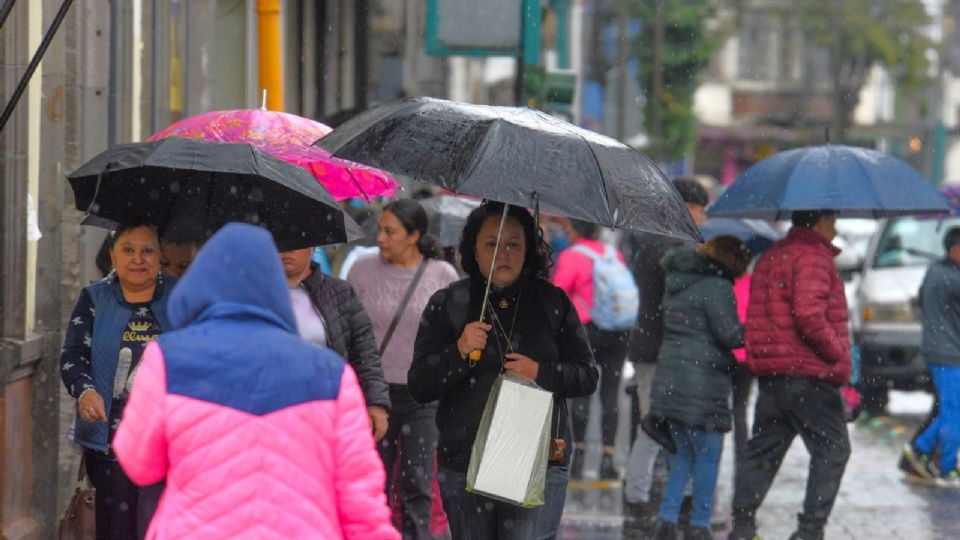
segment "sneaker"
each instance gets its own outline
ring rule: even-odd
[[[921,478],[930,479],[940,477],[939,470],[931,454],[923,453],[916,450],[912,443],[907,443],[904,447],[901,459],[901,469],[905,470],[908,474],[912,474]]]
[[[613,455],[609,453],[604,452],[600,464],[598,474],[600,480],[615,480],[619,479],[619,473],[614,464]]]
[[[937,479],[937,486],[954,489],[960,489],[960,469],[954,469],[954,470],[943,476]]]

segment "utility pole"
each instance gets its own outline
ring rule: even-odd
[[[647,98],[653,100],[650,108],[651,116],[652,136],[651,147],[655,161],[660,159],[660,149],[663,141],[661,110],[663,103],[663,65],[664,31],[663,0],[653,0],[655,9],[654,28],[653,73],[651,95]]]

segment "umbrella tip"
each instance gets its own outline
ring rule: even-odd
[[[267,111],[267,91],[266,89],[262,89],[262,93],[261,108],[259,108],[263,111]]]

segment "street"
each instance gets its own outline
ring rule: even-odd
[[[853,450],[825,536],[832,539],[934,540],[960,538],[960,491],[937,489],[908,482],[896,466],[902,448],[923,420],[931,403],[930,395],[920,392],[892,392],[889,417],[862,418],[849,426]],[[623,538],[620,482],[585,481],[571,484],[563,520],[562,540],[610,540]],[[786,539],[794,530],[804,495],[808,458],[799,437],[794,443],[758,515],[758,531],[762,539]],[[727,516],[732,495],[732,437],[727,435],[717,494],[717,507]],[[715,540],[726,539],[729,527],[723,529],[715,528]]]

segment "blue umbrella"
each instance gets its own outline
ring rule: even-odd
[[[755,255],[761,253],[776,241],[782,238],[783,234],[770,223],[766,221],[751,219],[725,218],[711,218],[703,222],[700,229],[702,235],[705,240],[715,237],[724,235],[733,236],[743,241],[750,252]]]
[[[742,217],[775,220],[788,218],[793,210],[837,209],[842,217],[878,218],[882,217],[946,212],[951,210],[947,200],[913,168],[899,159],[875,150],[845,146],[824,145],[793,150],[778,153],[750,167],[728,188],[708,210],[709,216]]]

